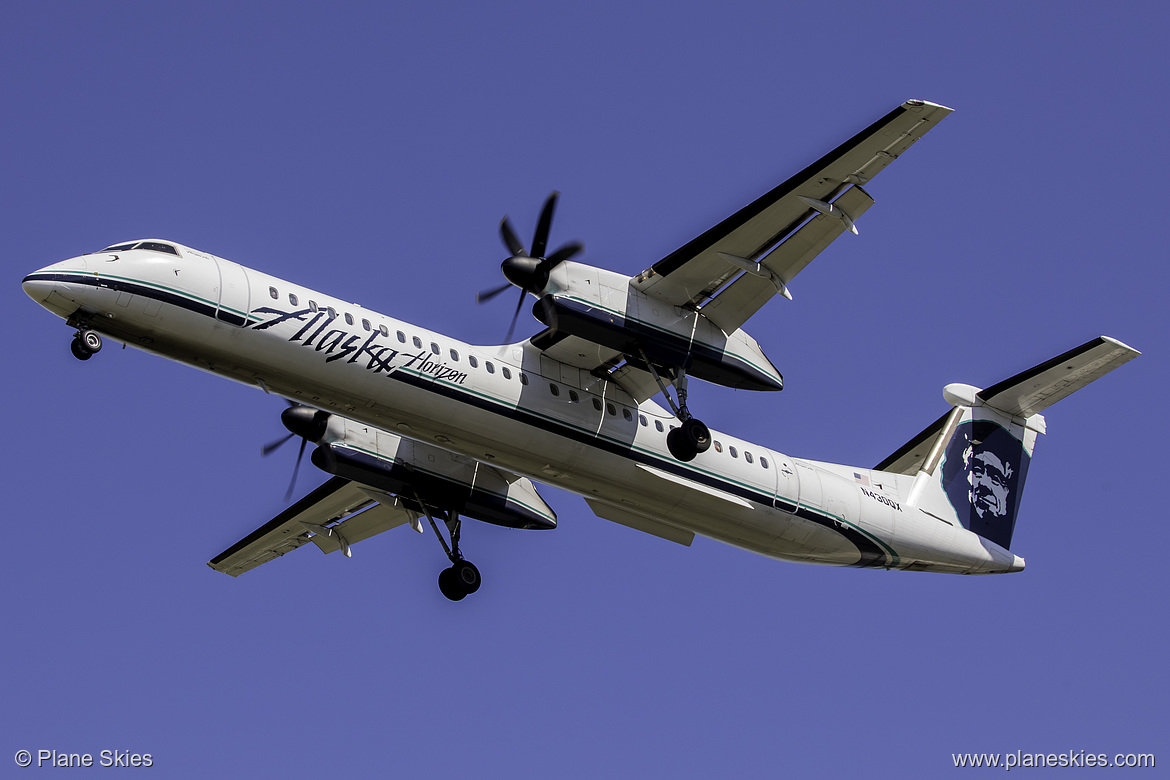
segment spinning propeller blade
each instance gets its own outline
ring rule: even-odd
[[[318,441],[324,434],[330,415],[326,412],[317,410],[289,401],[289,406],[281,415],[282,422],[290,433],[262,447],[261,454],[266,457],[274,452],[295,436],[301,436],[301,442],[295,463],[291,481],[285,495],[285,502],[290,500],[294,490],[301,463],[309,440]]]
[[[560,192],[554,191],[548,197],[543,205],[533,237],[531,255],[525,248],[518,237],[509,217],[505,215],[500,224],[500,234],[504,244],[511,253],[500,266],[508,284],[482,291],[476,295],[476,303],[485,303],[500,294],[510,286],[518,287],[522,291],[504,342],[510,344],[525,297],[529,293],[539,298],[544,296],[553,269],[583,250],[581,242],[569,242],[545,257],[552,221]],[[552,306],[545,306],[545,311],[549,312]]]

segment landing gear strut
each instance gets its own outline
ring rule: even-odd
[[[450,511],[449,518],[445,521],[451,540],[450,546],[443,537],[431,513],[416,493],[415,498],[425,514],[435,534],[453,565],[441,571],[438,578],[439,589],[446,598],[453,601],[458,601],[479,590],[481,583],[481,577],[478,569],[470,562],[464,559],[459,548],[461,520],[456,512]]]
[[[687,377],[685,368],[678,368],[674,382],[678,399],[677,404],[671,396],[666,385],[644,351],[640,351],[640,356],[658,383],[663,395],[680,422],[680,426],[671,429],[667,436],[668,449],[678,461],[688,462],[692,460],[700,453],[707,451],[711,445],[711,438],[709,430],[705,424],[691,415],[687,407]]]
[[[100,336],[97,332],[86,329],[80,329],[74,338],[71,343],[71,351],[76,358],[80,360],[87,360],[102,348],[102,340]]]

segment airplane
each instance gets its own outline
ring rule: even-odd
[[[75,330],[71,353],[88,361],[109,339],[249,385],[288,401],[281,420],[289,434],[264,450],[300,438],[294,481],[308,443],[314,445],[310,462],[329,475],[327,481],[209,561],[209,567],[234,577],[307,544],[351,557],[353,544],[398,526],[433,531],[451,564],[438,575],[441,594],[456,602],[480,589],[481,575],[460,548],[463,517],[517,529],[554,529],[558,518],[537,490],[541,482],[581,495],[596,516],[686,546],[698,534],[777,559],[827,565],[968,574],[1018,573],[1026,562],[1010,550],[1019,500],[1047,407],[1141,353],[1115,339],[1101,336],[988,388],[949,383],[942,391],[949,410],[877,465],[862,467],[800,459],[703,424],[688,407],[688,379],[755,391],[780,391],[784,378],[743,325],[775,296],[792,299],[791,286],[800,271],[841,234],[858,234],[856,223],[874,201],[865,187],[952,110],[925,100],[906,101],[776,187],[633,277],[571,260],[583,247],[572,242],[550,252],[548,242],[558,194],[546,200],[528,247],[505,216],[499,228],[509,254],[500,266],[507,283],[479,295],[481,303],[515,287],[520,292],[506,344],[476,346],[163,238],[127,241],[49,265],[23,278],[24,292]],[[542,331],[511,344],[518,316],[529,297]]]

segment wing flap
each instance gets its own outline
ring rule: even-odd
[[[311,540],[326,554],[342,549],[342,539],[348,545],[352,545],[378,534],[409,522],[416,517],[416,513],[407,509],[397,497],[392,497],[385,502],[375,504],[350,516],[340,523],[328,528],[329,534],[315,534]]]
[[[701,308],[702,313],[729,335],[738,329],[775,295],[784,291],[789,283],[818,255],[847,229],[844,221],[824,214],[817,214],[766,255],[760,262],[763,268],[770,272],[772,277],[745,272]],[[865,212],[875,202],[861,187],[851,187],[832,204],[855,219]]]

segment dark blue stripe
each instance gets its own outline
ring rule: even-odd
[[[138,295],[240,326],[247,324],[247,319],[226,310],[218,310],[215,306],[178,294],[132,282],[104,277],[93,274],[63,273],[35,273],[25,277],[24,281],[48,281],[82,285]]]

